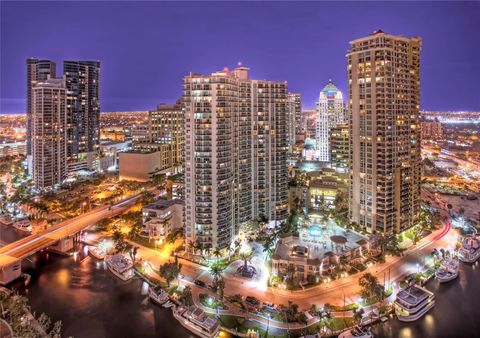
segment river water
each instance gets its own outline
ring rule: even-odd
[[[11,286],[28,297],[32,310],[38,314],[44,312],[51,317],[52,321],[61,320],[63,324],[63,337],[92,338],[169,337],[195,337],[190,332],[182,327],[173,316],[170,309],[164,309],[150,302],[147,295],[148,288],[147,284],[137,277],[128,282],[121,281],[107,270],[103,262],[98,262],[83,252],[76,257],[64,257],[45,252],[38,254],[28,261],[24,261],[25,265],[24,271],[33,277],[28,287],[24,287],[21,280],[16,282]]]
[[[14,282],[11,286],[27,296],[33,310],[38,313],[45,312],[55,321],[62,320],[64,337],[72,336],[80,338],[175,337],[181,338],[194,337],[174,319],[170,309],[163,309],[149,302],[146,295],[147,287],[143,281],[137,278],[127,283],[121,281],[105,269],[104,263],[100,263],[87,255],[82,249],[77,257],[64,257],[43,252],[22,263],[25,271],[33,277],[29,285],[26,289],[20,281]],[[436,297],[436,306],[425,316],[414,323],[402,323],[395,319],[374,326],[372,330],[376,337],[423,338],[441,338],[480,337],[480,262],[473,265],[460,264],[459,278],[447,284],[439,284],[435,279],[428,283],[427,288],[434,292]],[[15,237],[0,224],[1,239]]]
[[[431,310],[422,318],[412,323],[404,323],[395,319],[381,324],[377,324],[373,327],[372,331],[376,337],[421,338],[447,338],[480,337],[480,263],[478,262],[472,265],[460,263],[459,273],[459,277],[455,280],[448,283],[440,284],[433,278],[427,285],[427,289],[435,293],[435,307]]]

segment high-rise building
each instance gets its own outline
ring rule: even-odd
[[[26,60],[27,72],[27,87],[26,94],[27,92],[26,103],[27,127],[26,143],[27,145],[27,155],[30,156],[32,152],[31,151],[31,139],[32,128],[31,124],[32,112],[32,103],[33,87],[39,82],[45,81],[49,78],[56,78],[56,66],[55,62],[48,60],[42,60],[34,58],[30,58]]]
[[[66,159],[67,139],[66,124],[67,114],[65,81],[62,77],[61,79],[48,79],[42,82],[38,82],[32,87],[31,106],[31,139],[33,163],[33,179],[36,186],[40,189],[52,188],[56,185],[61,184],[66,177],[67,169]]]
[[[98,148],[100,137],[100,99],[99,95],[100,85],[100,61],[64,61],[64,76],[66,77],[67,99],[67,112],[68,146],[67,153],[69,161],[69,171],[75,171],[81,169],[87,169],[86,154],[95,152]]]
[[[184,129],[184,112],[181,105],[177,104],[159,104],[156,109],[148,112],[148,122],[144,124],[137,124],[132,126],[132,147],[135,152],[148,153],[155,152],[160,158],[158,159],[159,163],[156,174],[164,172],[175,173],[182,171],[183,161]]]
[[[349,136],[349,128],[348,124],[339,124],[335,127],[331,128],[330,137],[330,157],[331,167],[340,173],[347,173],[349,165],[349,147],[350,143]]]
[[[349,213],[351,220],[369,232],[379,232],[388,234],[397,233],[415,225],[418,219],[420,208],[420,138],[419,115],[420,93],[420,61],[421,39],[390,35],[376,30],[373,34],[350,42],[350,49],[347,55],[348,61],[350,124],[350,176],[349,180],[350,208]]]
[[[289,152],[292,153],[296,142],[297,127],[299,131],[300,129],[302,110],[301,93],[288,93],[287,99],[288,129],[289,148]]]
[[[346,108],[342,93],[330,80],[320,93],[318,102],[317,103],[317,115],[316,138],[317,161],[330,162],[330,137],[331,129],[336,127],[337,125],[346,123]]]
[[[434,141],[441,140],[443,137],[443,129],[441,123],[438,119],[436,119],[432,121],[422,120],[421,123],[421,139],[427,141],[431,140]]]
[[[184,112],[180,104],[158,104],[156,110],[149,111],[149,116],[148,120],[150,132],[150,144],[170,144],[171,161],[173,166],[179,166],[183,164],[184,129]]]
[[[288,197],[287,155],[288,149],[287,108],[287,96],[286,83],[280,82],[250,80],[248,76],[248,68],[240,67],[231,72],[227,69],[207,75],[201,75],[192,73],[184,78],[184,92],[183,103],[185,110],[185,234],[188,242],[197,242],[204,248],[212,247],[225,248],[229,246],[237,233],[240,224],[262,216],[270,220],[282,220],[287,217]]]

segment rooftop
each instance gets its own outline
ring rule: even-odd
[[[144,209],[149,209],[162,210],[167,208],[176,204],[183,205],[184,205],[184,201],[180,199],[173,199],[169,200],[159,200],[154,203],[151,204],[144,207]]]

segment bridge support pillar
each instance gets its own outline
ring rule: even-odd
[[[13,281],[14,280],[20,277],[22,273],[21,268],[21,260],[16,260],[18,261],[14,261],[7,265],[0,267],[0,285],[6,285]]]
[[[68,237],[66,238],[60,239],[56,245],[49,247],[54,251],[60,252],[62,253],[66,253],[74,248],[74,238],[72,237]]]

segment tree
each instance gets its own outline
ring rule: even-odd
[[[225,283],[223,278],[221,277],[220,277],[215,284],[215,285],[217,289],[218,295],[220,300],[222,301],[224,297],[224,293]]]
[[[191,287],[187,285],[187,286],[184,287],[181,298],[182,303],[186,306],[189,307],[193,305],[194,305],[193,298],[192,294]]]
[[[447,206],[447,207],[449,211],[449,215],[451,215],[452,209],[453,208],[452,204],[448,203]]]
[[[131,225],[128,235],[130,239],[135,239],[133,238],[139,237],[142,231],[142,226],[141,222],[137,221]]]
[[[210,268],[210,272],[213,277],[214,281],[214,285],[216,283],[221,276],[221,274],[223,270],[219,265],[215,264],[213,264]]]
[[[248,262],[251,258],[252,254],[252,251],[247,251],[240,253],[240,260],[241,258],[244,262],[244,271],[247,271],[248,267]]]
[[[360,292],[361,297],[368,303],[375,303],[379,301],[384,299],[384,291],[383,286],[378,283],[378,278],[370,273],[366,273],[361,277],[359,279],[359,284],[362,288]]]
[[[287,267],[286,272],[289,279],[292,280],[296,270],[294,265],[293,264],[289,264]]]
[[[114,243],[115,248],[117,252],[124,252],[128,243],[125,242],[124,235],[118,227],[116,227],[113,232],[113,236],[112,236]]]
[[[175,279],[177,278],[180,273],[181,269],[181,264],[179,264],[167,262],[161,266],[160,267],[159,272],[160,276],[161,276],[166,280],[168,287],[170,287],[170,283]]]
[[[129,251],[129,254],[132,260],[132,262],[135,262],[137,253],[138,251],[138,247],[136,246],[132,246]]]
[[[218,261],[218,259],[221,255],[221,251],[217,246],[213,251],[213,255],[217,258],[217,263]]]

